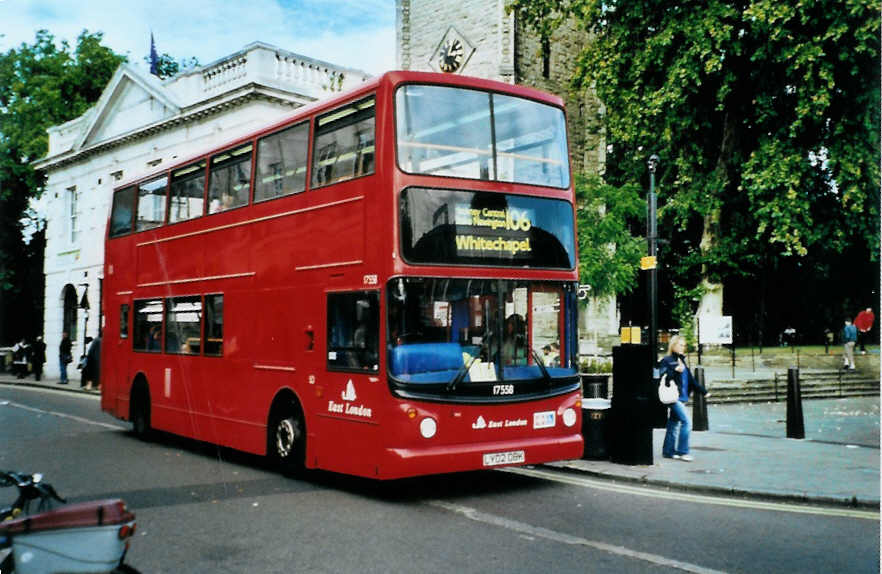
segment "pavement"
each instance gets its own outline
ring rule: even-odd
[[[880,398],[876,396],[838,399],[802,400],[805,439],[786,438],[786,402],[775,402],[708,405],[708,431],[693,431],[690,440],[694,462],[685,462],[660,456],[665,429],[652,429],[652,464],[630,465],[614,463],[608,460],[575,460],[553,463],[545,466],[616,481],[631,482],[709,494],[721,494],[759,499],[880,509]],[[100,394],[95,390],[81,390],[78,379],[62,386],[55,380],[17,379],[7,373],[0,373],[0,385],[26,385],[66,392]]]

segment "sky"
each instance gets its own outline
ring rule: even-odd
[[[254,41],[261,41],[291,52],[376,75],[396,67],[395,28],[395,0],[31,0],[0,0],[0,53],[34,41],[37,29],[47,29],[58,41],[67,40],[73,48],[82,29],[104,33],[103,44],[118,53],[128,55],[130,62],[145,67],[144,58],[150,52],[150,36],[152,31],[158,54],[167,53],[178,61],[196,57],[201,65],[209,64],[235,52]]]

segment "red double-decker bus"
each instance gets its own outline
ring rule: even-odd
[[[271,457],[286,471],[307,467],[381,479],[571,459],[582,455],[580,382],[577,373],[577,263],[573,195],[562,100],[536,90],[478,79],[428,73],[390,72],[344,95],[303,108],[289,119],[116,189],[106,237],[103,307],[106,319],[101,359],[102,409],[131,423],[139,436],[156,429]]]

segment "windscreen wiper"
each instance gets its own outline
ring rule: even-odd
[[[446,388],[447,391],[450,392],[454,391],[456,387],[465,377],[472,365],[478,358],[479,354],[476,354],[468,363],[464,363],[455,376],[448,384]]]
[[[531,353],[534,360],[539,367],[545,381],[548,387],[552,387],[553,381],[543,362],[541,358],[535,349],[531,347]]]

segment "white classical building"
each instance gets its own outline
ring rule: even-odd
[[[83,353],[84,336],[97,336],[102,319],[100,309],[103,272],[103,245],[113,189],[123,181],[132,180],[168,164],[215,147],[291,114],[295,108],[359,84],[370,76],[364,72],[297,55],[257,41],[220,60],[163,81],[131,65],[122,64],[114,74],[96,105],[74,120],[49,129],[49,153],[33,165],[47,175],[45,195],[47,229],[44,259],[45,284],[44,337],[47,347],[46,376],[59,377],[58,347],[63,332],[68,332],[74,342],[73,356]],[[86,295],[91,308],[81,306]]]

